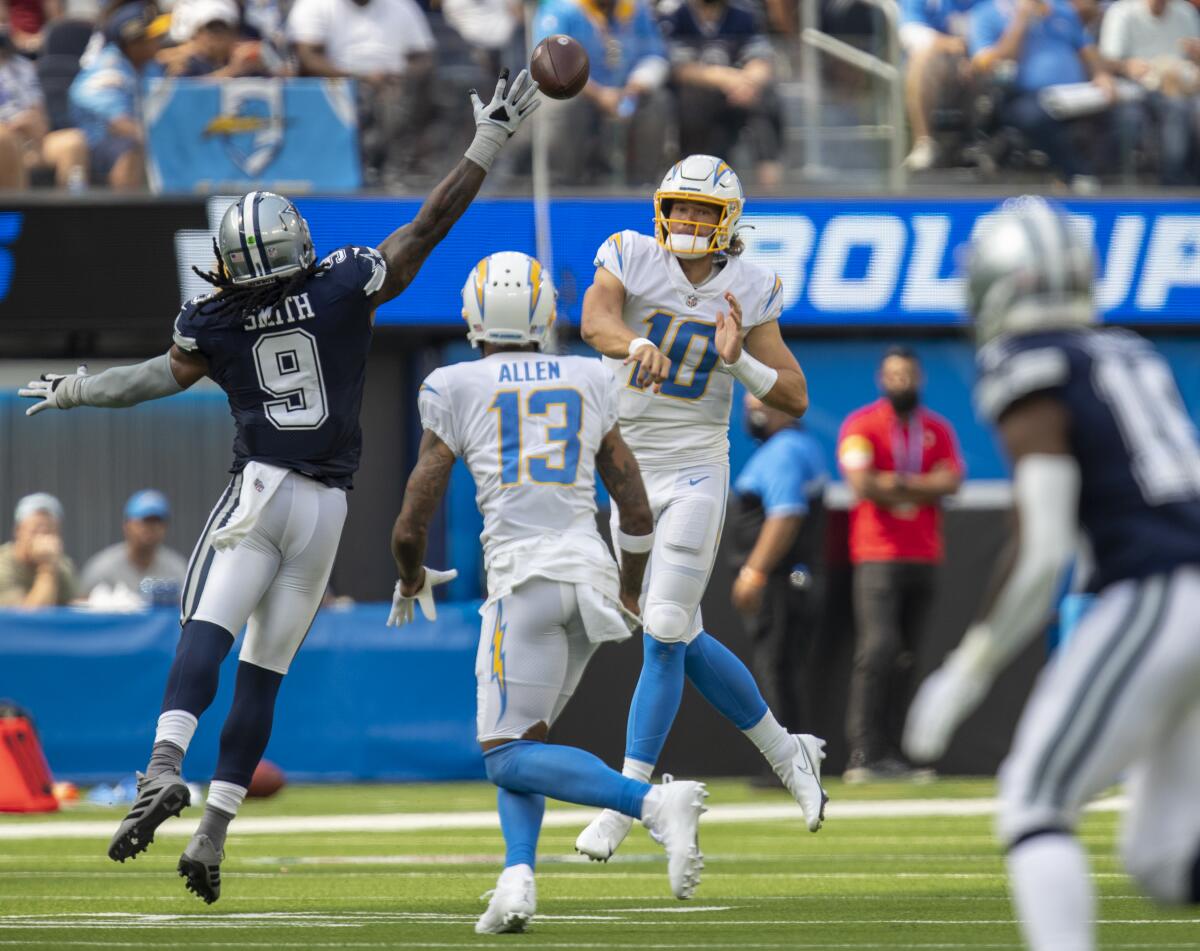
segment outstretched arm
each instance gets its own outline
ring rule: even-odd
[[[615,541],[620,552],[620,590],[622,603],[632,614],[637,614],[645,568],[652,550],[654,526],[652,513],[636,459],[621,436],[619,426],[615,425],[602,440],[596,457],[597,471],[619,511],[619,532]]]
[[[477,134],[462,160],[433,190],[413,220],[388,236],[378,247],[387,264],[387,275],[382,286],[372,297],[372,305],[376,307],[397,296],[410,284],[433,249],[446,235],[474,199],[496,155],[526,117],[541,104],[536,98],[537,86],[523,69],[509,87],[507,68],[501,74],[493,99],[485,106],[472,91]]]
[[[74,374],[60,375],[47,373],[18,391],[19,396],[40,401],[27,409],[26,415],[31,416],[48,409],[69,409],[79,406],[125,408],[139,403],[172,395],[191,386],[208,373],[207,360],[200,354],[186,352],[174,344],[169,352],[139,364],[111,368],[91,377],[82,366]]]
[[[392,536],[392,552],[396,561],[401,582],[401,590],[405,597],[414,597],[421,589],[425,580],[424,558],[427,544],[428,526],[444,494],[455,459],[454,453],[436,434],[427,430],[422,437],[418,461],[408,480],[400,513],[394,525]]]

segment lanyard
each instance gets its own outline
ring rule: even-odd
[[[893,452],[895,469],[898,473],[918,475],[922,472],[923,452],[923,428],[918,411],[915,409],[908,423],[906,434],[901,428],[898,416],[893,427]],[[903,446],[904,436],[907,436],[907,445]]]

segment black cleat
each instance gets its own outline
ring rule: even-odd
[[[209,837],[203,834],[197,834],[192,839],[183,853],[178,864],[178,874],[186,879],[185,884],[187,889],[204,900],[206,904],[213,904],[220,896],[220,864],[224,857],[223,851],[218,852]]]
[[[118,828],[110,843],[108,854],[111,859],[122,863],[147,849],[153,841],[155,830],[168,818],[179,815],[190,802],[190,793],[187,786],[179,775],[174,773],[162,773],[152,777],[147,777],[139,773],[137,785],[138,794],[134,804]]]

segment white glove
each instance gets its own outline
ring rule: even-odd
[[[387,626],[399,627],[411,621],[414,616],[414,603],[418,603],[426,620],[436,620],[437,612],[432,590],[434,586],[445,583],[456,578],[458,573],[456,569],[442,571],[425,567],[424,572],[424,581],[421,588],[415,596],[409,597],[402,594],[402,582],[398,581],[394,588],[391,611],[387,620]]]
[[[949,656],[943,665],[927,677],[918,690],[908,712],[902,741],[903,753],[913,761],[924,763],[936,761],[943,756],[954,733],[964,720],[978,707],[991,686],[992,678],[969,663],[957,651]]]
[[[473,89],[470,94],[476,125],[476,136],[464,156],[479,165],[487,172],[503,144],[515,133],[524,119],[540,106],[541,100],[536,98],[538,84],[529,77],[528,71],[523,69],[509,87],[508,82],[509,72],[507,68],[501,72],[492,100],[485,105]]]
[[[80,405],[79,390],[82,381],[87,375],[86,365],[80,365],[75,373],[66,375],[45,373],[37,380],[32,381],[18,390],[18,397],[40,400],[26,410],[26,416],[32,416],[46,409],[70,409]]]

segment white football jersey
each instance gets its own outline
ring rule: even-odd
[[[418,402],[423,426],[437,435],[466,464],[477,486],[476,504],[484,517],[483,543],[491,596],[495,597],[500,579],[492,577],[496,561],[506,564],[514,559],[496,557],[506,549],[529,547],[530,554],[519,557],[511,570],[522,571],[532,559],[564,562],[561,571],[537,571],[542,575],[570,580],[599,571],[615,573],[615,564],[596,528],[595,457],[602,439],[617,423],[617,389],[611,373],[598,359],[531,352],[504,352],[434,370],[420,387]],[[585,552],[582,563],[567,565],[569,552]],[[601,557],[606,564],[588,564]]]
[[[650,236],[628,229],[613,235],[598,249],[594,264],[611,272],[625,288],[624,322],[633,332],[654,342],[672,361],[671,375],[658,393],[635,386],[636,364],[624,365],[621,359],[603,358],[614,374],[620,394],[619,417],[623,436],[643,468],[670,468],[729,460],[728,430],[734,378],[721,366],[714,344],[717,311],[729,311],[723,294],[731,291],[743,310],[743,335],[755,326],[779,318],[783,305],[782,282],[775,274],[731,256],[723,268],[701,286],[695,288],[683,273],[677,259]]]

